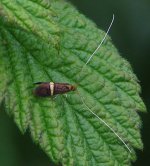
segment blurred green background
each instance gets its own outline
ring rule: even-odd
[[[96,23],[98,27],[106,31],[109,24],[113,13],[115,14],[115,21],[111,30],[109,33],[115,45],[118,49],[121,55],[128,60],[131,64],[134,70],[140,81],[142,88],[142,92],[141,96],[145,102],[148,111],[150,106],[150,86],[148,86],[150,81],[150,16],[150,0],[118,0],[114,1],[110,0],[70,0],[78,9],[78,10],[84,14]],[[12,118],[10,119],[2,109],[0,112],[0,160],[1,166],[48,166],[53,165],[49,160],[49,158],[41,151],[39,147],[32,142],[28,133],[23,136],[13,122]],[[137,151],[138,159],[133,165],[136,166],[148,166],[150,162],[150,114],[140,114],[143,122],[142,134],[142,138],[144,143],[144,151]]]

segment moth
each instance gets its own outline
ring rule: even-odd
[[[90,109],[84,100],[84,99],[77,90],[77,87],[68,83],[64,83],[46,82],[38,82],[34,84],[38,85],[37,86],[34,90],[33,92],[35,96],[40,97],[51,97],[56,95],[63,94],[67,93],[71,91],[77,91],[80,98],[82,102],[89,112],[90,112],[97,118],[116,135],[116,136],[124,145],[130,153],[132,152],[128,145],[126,143],[112,127],[106,122]],[[101,42],[100,42],[98,46],[89,58],[85,64],[82,68],[80,73],[81,73],[86,65],[90,62],[92,58],[95,54],[100,48],[106,38],[113,23],[114,19],[114,14],[110,25],[109,26],[105,35]]]
[[[36,82],[38,83],[34,83],[38,85],[35,89],[34,91],[34,95],[36,96],[43,97],[48,97],[60,94],[63,94],[71,91],[75,91],[76,89],[77,88],[73,85],[66,83],[62,83],[46,82]]]

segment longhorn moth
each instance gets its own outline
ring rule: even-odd
[[[77,90],[77,87],[68,83],[63,83],[45,82],[39,82],[35,83],[37,86],[34,90],[33,92],[35,96],[40,97],[48,97],[55,96],[55,95],[67,93],[71,91],[77,91],[83,104],[87,109],[90,112],[110,130],[115,134],[117,138],[121,141],[129,152],[132,153],[131,149],[129,147],[119,134],[105,121],[101,118],[95,113],[90,109],[84,100],[84,99]],[[109,26],[105,35],[102,40],[99,44],[98,46],[92,54],[88,59],[82,68],[80,72],[80,74],[81,74],[83,70],[86,66],[91,60],[95,54],[101,47],[101,46],[105,40],[107,36],[114,21],[114,14],[111,22]]]

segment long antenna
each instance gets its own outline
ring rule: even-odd
[[[78,91],[77,92],[80,97],[82,102],[88,110],[90,112],[96,117],[107,127],[113,132],[116,136],[124,145],[130,153],[132,153],[131,149],[129,147],[125,142],[118,134],[119,133],[115,132],[115,130],[101,118],[97,115],[88,107],[83,98]],[[97,51],[98,51],[105,40],[111,28],[114,21],[114,13],[112,19],[112,20],[107,30],[107,31],[104,36],[102,40],[97,47],[90,57],[89,57],[87,61],[82,68],[80,73],[80,75],[86,65],[89,63]]]
[[[84,101],[83,97],[82,97],[78,91],[77,91],[80,97],[82,102],[89,111],[95,116],[106,126],[114,133],[125,146],[128,150],[131,154],[132,153],[131,149],[129,147],[121,137],[117,134],[113,128],[108,125],[105,121],[93,112],[87,105]]]
[[[105,40],[111,28],[114,21],[114,13],[110,24],[108,28],[106,33],[105,34],[103,38],[95,50],[89,58],[83,67],[81,71],[82,71],[85,66],[89,63],[97,51],[98,51]]]
[[[107,36],[111,28],[114,21],[115,16],[113,15],[115,14],[113,14],[111,22],[103,38],[100,43],[99,43],[97,47],[88,59],[81,69],[79,73],[79,78],[80,76],[83,71],[83,70],[85,67],[91,60],[95,54],[101,47]]]

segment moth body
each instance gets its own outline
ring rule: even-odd
[[[46,82],[36,82],[38,83],[34,83],[38,85],[34,90],[34,95],[40,97],[48,97],[53,96],[59,94],[63,94],[71,91],[75,91],[76,89],[76,87],[70,84],[66,83],[62,83]]]

